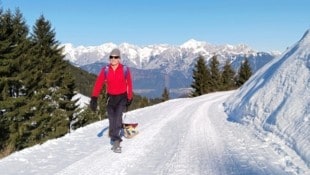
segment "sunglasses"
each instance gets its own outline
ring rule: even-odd
[[[109,59],[119,59],[121,57],[117,56],[110,56]]]

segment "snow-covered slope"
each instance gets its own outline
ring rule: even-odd
[[[63,137],[20,151],[0,160],[0,171],[2,175],[31,174],[46,175],[55,174],[62,175],[89,174],[104,175],[108,174],[149,175],[167,174],[180,175],[188,174],[207,175],[256,174],[263,175],[310,174],[309,169],[301,159],[281,138],[274,139],[270,135],[269,139],[261,140],[257,131],[249,127],[233,122],[228,121],[222,104],[234,91],[209,94],[194,98],[175,99],[156,105],[133,111],[126,114],[126,119],[139,122],[140,134],[133,138],[122,142],[122,153],[118,154],[111,151],[111,146],[107,135],[108,121],[104,120],[87,126]]]
[[[242,123],[247,123],[262,132],[267,131],[266,135],[262,135],[263,139],[272,135],[278,139],[282,140],[301,157],[306,164],[310,167],[310,30],[308,30],[300,40],[288,50],[279,58],[274,60],[267,64],[254,75],[251,78],[246,84],[232,95],[225,104],[227,113],[230,119]]]

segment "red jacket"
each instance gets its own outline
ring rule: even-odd
[[[127,68],[126,79],[125,77],[122,64],[119,64],[117,68],[113,70],[110,64],[109,66],[109,70],[107,74],[107,77],[105,77],[105,67],[102,68],[97,78],[93,89],[92,96],[98,97],[101,91],[104,84],[105,82],[107,86],[107,93],[113,95],[118,95],[127,92],[127,97],[129,100],[132,99],[133,95],[132,88],[132,83],[130,71],[128,67]]]

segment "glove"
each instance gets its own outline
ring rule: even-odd
[[[97,97],[93,97],[95,96],[91,97],[90,105],[90,109],[95,112],[97,109]]]
[[[133,100],[134,99],[127,99],[126,107],[127,106],[128,108],[131,104]]]

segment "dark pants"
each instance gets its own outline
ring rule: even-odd
[[[108,113],[109,125],[109,134],[112,141],[116,141],[117,140],[122,141],[120,134],[120,132],[122,128],[122,116],[126,109],[127,98],[127,94],[125,92],[124,94],[116,95],[110,95],[108,94],[107,113]]]

